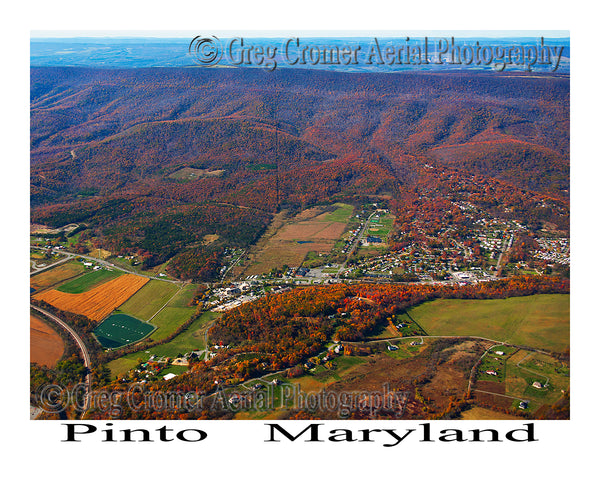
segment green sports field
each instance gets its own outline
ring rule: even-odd
[[[480,300],[440,299],[422,304],[408,310],[408,314],[430,335],[454,335],[479,336],[498,341],[561,352],[569,347],[570,296],[566,294],[546,294],[502,299]]]
[[[128,315],[118,313],[111,315],[95,328],[93,333],[104,348],[117,348],[138,341],[148,335],[155,327]]]

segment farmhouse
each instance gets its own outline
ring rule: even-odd
[[[533,382],[532,386],[535,388],[540,389],[543,387],[541,383],[538,381],[534,381],[536,382]]]
[[[497,372],[496,372],[492,370],[489,370],[485,372],[486,374],[490,375],[497,376]]]

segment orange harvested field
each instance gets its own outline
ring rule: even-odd
[[[35,363],[49,367],[53,367],[61,357],[64,351],[64,344],[62,339],[57,332],[39,318],[30,315],[30,362]]]
[[[36,294],[33,298],[44,301],[54,306],[59,309],[83,315],[94,321],[100,321],[121,305],[144,285],[150,280],[148,278],[139,276],[132,274],[125,274],[80,294],[65,293],[57,290],[50,290]]]

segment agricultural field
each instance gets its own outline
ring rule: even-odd
[[[33,298],[44,301],[60,309],[74,313],[83,315],[94,321],[99,321],[103,319],[128,299],[143,286],[148,282],[148,278],[139,276],[132,274],[125,274],[107,282],[97,286],[83,293],[75,294],[62,292],[55,289],[45,291],[34,295]]]
[[[51,287],[83,273],[85,269],[81,262],[73,261],[64,263],[55,267],[34,275],[30,276],[30,286],[36,290],[40,290]]]
[[[196,311],[195,307],[189,306],[189,304],[194,295],[196,288],[194,285],[188,285],[176,293],[169,301],[167,305],[152,318],[151,323],[157,327],[157,330],[151,335],[151,339],[158,341],[172,334],[177,328],[191,317]]]
[[[344,231],[353,210],[352,205],[340,204],[335,204],[335,211],[325,211],[325,207],[315,207],[305,210],[291,219],[285,220],[274,233],[270,232],[270,236],[263,242],[259,242],[258,247],[250,256],[250,266],[245,270],[244,275],[252,275],[266,273],[285,264],[291,267],[299,267],[309,252],[328,254]]]
[[[63,354],[64,350],[64,342],[57,332],[43,321],[36,316],[30,315],[30,362],[46,366],[51,368],[56,364]]]
[[[154,328],[153,326],[128,315],[119,313],[111,315],[95,328],[93,333],[104,348],[118,348],[138,341],[148,335]]]
[[[465,420],[520,420],[523,418],[513,415],[511,415],[480,407],[475,406],[463,412],[462,413],[460,419]]]
[[[158,280],[151,280],[119,307],[120,312],[128,314],[145,321],[149,321],[158,311],[162,307],[171,299],[180,288],[175,284]]]
[[[565,351],[569,346],[569,294],[556,294],[554,295],[535,295],[502,299],[480,300],[440,299],[422,304],[408,310],[408,314],[430,335],[454,335],[481,336],[492,340],[560,352]]]
[[[85,274],[67,282],[57,287],[56,290],[66,293],[71,293],[75,294],[82,293],[96,286],[113,279],[123,274],[123,272],[103,269],[99,269]]]

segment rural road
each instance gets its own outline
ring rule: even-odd
[[[67,262],[72,257],[67,257],[51,264],[49,264],[43,267],[38,267],[35,261],[31,259],[31,266],[32,270],[29,275],[32,275],[43,271],[54,267],[60,264]]]
[[[350,258],[358,246],[359,246],[362,239],[369,226],[371,219],[377,212],[373,212],[368,218],[365,223],[360,233],[356,237],[351,249],[349,251],[344,262],[340,267],[335,277],[337,279],[339,279],[340,273],[346,270],[346,266]]]
[[[88,371],[85,378],[86,392],[85,396],[84,413],[89,409],[90,394],[92,390],[91,365],[91,358],[85,344],[76,332],[67,324],[62,320],[51,313],[37,306],[31,305],[32,308],[59,325],[69,333],[75,341],[80,349],[83,357],[85,367]]]

